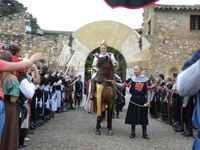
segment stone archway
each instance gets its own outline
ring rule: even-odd
[[[131,28],[125,25],[118,22],[112,21],[98,21],[96,22],[90,23],[82,27],[73,33],[73,37],[74,39],[72,45],[72,46],[76,51],[73,57],[77,59],[71,59],[70,65],[71,64],[73,64],[73,66],[77,67],[80,73],[84,71],[85,60],[86,60],[90,52],[98,47],[104,38],[107,42],[108,46],[110,46],[120,51],[125,59],[125,60],[127,64],[127,74],[130,72],[128,68],[132,68],[134,64],[139,64],[143,66],[145,68],[151,68],[150,59],[151,61],[151,56],[149,51],[150,45],[146,38],[143,37],[137,32]]]

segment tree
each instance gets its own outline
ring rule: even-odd
[[[122,80],[125,80],[126,76],[125,78],[126,72],[126,63],[122,54],[117,50],[113,48],[108,46],[107,49],[108,47],[107,51],[110,52],[114,54],[116,59],[119,64],[119,66],[117,70],[116,69],[116,74],[118,74],[121,78],[122,76]],[[98,47],[89,54],[86,60],[85,67],[85,78],[87,81],[90,77],[91,79],[91,69],[94,57],[93,55],[96,53],[99,53],[99,47]]]
[[[31,23],[30,21],[31,24],[32,34],[36,34],[37,33],[37,29],[40,28],[37,22],[37,18],[35,18],[31,15],[33,14],[30,15],[30,19]]]
[[[15,0],[0,0],[0,17],[5,16],[11,15],[17,13],[24,12],[28,9],[25,7],[24,6],[24,5]]]
[[[11,15],[22,12],[26,12],[27,11],[27,7],[24,7],[24,5],[15,0],[0,0],[0,17]],[[37,18],[35,18],[31,15],[33,14],[30,14],[30,20],[32,32],[32,34],[36,34],[37,33],[37,29],[40,28],[37,22]]]

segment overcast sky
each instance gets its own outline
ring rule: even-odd
[[[89,23],[96,22],[94,21],[109,20],[116,21],[124,24],[134,29],[141,28],[142,22],[143,21],[142,17],[143,9],[135,9],[117,8],[113,9],[108,6],[103,0],[17,0],[21,3],[26,7],[28,7],[28,12],[32,14],[38,21],[38,23],[42,29],[47,30],[73,31],[74,31]],[[200,4],[200,0],[161,0],[156,4],[182,4],[189,5]]]

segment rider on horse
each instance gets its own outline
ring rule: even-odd
[[[92,77],[91,82],[91,95],[90,100],[94,100],[95,98],[95,87],[98,76],[98,67],[97,69],[98,58],[103,57],[104,57],[108,56],[111,60],[113,64],[113,65],[115,68],[119,65],[118,64],[114,56],[114,54],[110,53],[107,52],[107,44],[105,40],[104,39],[100,45],[100,54],[97,56],[96,54],[92,65],[92,68],[95,72]]]
[[[113,64],[113,66],[117,67],[118,65],[118,64],[115,58],[114,54],[110,53],[107,52],[107,44],[105,40],[103,40],[100,45],[100,53],[97,57],[97,55],[95,55],[94,60],[92,64],[92,68],[95,72],[92,77],[91,82],[91,95],[90,100],[94,100],[95,98],[95,87],[96,83],[95,82],[97,81],[98,67],[97,69],[98,58],[108,56],[111,60]]]
[[[98,76],[98,69],[97,65],[99,58],[108,56],[111,60],[114,67],[116,68],[118,65],[118,64],[114,56],[114,54],[110,53],[107,52],[107,44],[105,40],[103,40],[100,45],[100,53],[99,55],[95,55],[94,60],[92,66],[92,68],[95,72],[92,77],[91,80],[91,93],[90,100],[94,100],[96,98],[95,94],[97,90],[99,94],[100,93],[102,92],[102,88],[98,88],[100,87],[96,85],[97,80]],[[101,114],[97,113],[97,116]]]

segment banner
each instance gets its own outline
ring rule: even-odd
[[[135,9],[142,8],[155,4],[155,2],[160,1],[158,0],[104,0],[110,7],[115,8],[122,7],[130,9]]]
[[[58,66],[66,66],[73,54],[74,54],[75,50],[74,50],[70,47],[68,45],[64,45],[59,57],[57,64],[58,62]]]

